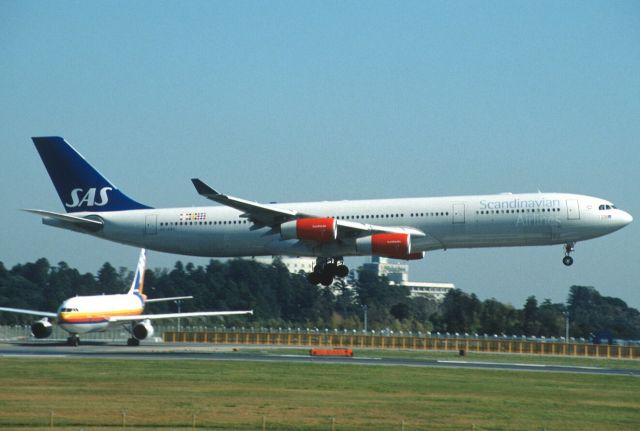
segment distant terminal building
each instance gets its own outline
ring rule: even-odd
[[[386,276],[390,283],[405,286],[409,288],[411,297],[425,297],[439,301],[443,300],[447,293],[456,287],[453,283],[418,282],[409,280],[409,264],[390,261],[386,258],[373,256],[370,263],[363,264],[364,269],[374,272],[379,276]]]
[[[410,297],[424,297],[433,299],[437,301],[442,301],[450,290],[454,289],[455,285],[451,283],[419,282],[413,281],[402,282],[401,284],[410,288]]]

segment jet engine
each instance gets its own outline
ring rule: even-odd
[[[42,338],[46,338],[50,336],[52,332],[52,325],[47,318],[44,318],[31,324],[31,329],[32,335],[36,338],[40,339]]]
[[[409,234],[399,233],[382,233],[356,239],[356,248],[358,253],[366,255],[375,255],[406,260],[415,260],[424,258],[424,252],[411,252],[411,242]]]
[[[283,223],[281,226],[281,236],[283,240],[294,239],[309,240],[321,242],[327,242],[337,239],[337,222],[335,218],[304,218]]]
[[[149,320],[145,320],[145,321],[138,323],[134,326],[132,331],[134,337],[138,340],[143,340],[147,338],[147,337],[151,337],[154,333],[154,329]]]

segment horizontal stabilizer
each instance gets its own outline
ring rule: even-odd
[[[96,232],[103,228],[103,222],[100,220],[91,219],[77,216],[49,211],[33,209],[23,209],[23,211],[39,215],[45,218],[57,220],[74,225],[74,226],[79,227],[92,232]]]
[[[189,299],[193,299],[193,296],[180,296],[176,297],[160,298],[146,299],[145,303],[160,302],[171,301]]]

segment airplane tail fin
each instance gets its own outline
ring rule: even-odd
[[[143,247],[140,252],[138,264],[136,270],[130,289],[127,293],[130,295],[143,295],[144,283],[144,277],[146,266],[146,251]]]
[[[66,211],[70,213],[85,211],[115,211],[151,208],[133,200],[124,194],[93,167],[69,144],[62,137],[33,137],[32,139],[48,172]]]

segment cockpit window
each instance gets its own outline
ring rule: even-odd
[[[607,210],[616,209],[616,207],[614,205],[610,204],[603,204],[599,206],[599,210]]]

